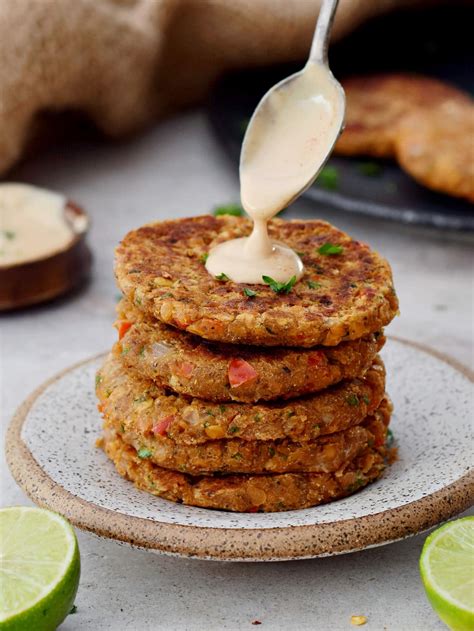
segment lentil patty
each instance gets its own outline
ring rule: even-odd
[[[346,98],[346,122],[344,131],[335,146],[335,153],[346,155],[364,155],[380,157],[393,157],[395,153],[395,146],[399,130],[398,126],[404,117],[418,109],[422,109],[422,118],[429,110],[449,101],[468,101],[468,96],[456,88],[434,78],[398,73],[351,77],[343,82]]]
[[[381,476],[385,467],[385,448],[368,447],[352,461],[348,463],[335,473],[293,473],[258,475],[240,475],[197,477],[165,469],[154,464],[148,459],[139,457],[136,450],[127,444],[112,430],[107,430],[99,442],[122,476],[134,482],[138,488],[169,500],[195,506],[241,512],[253,512],[262,511],[269,512],[304,508],[335,500],[353,493]]]
[[[107,418],[119,421],[127,420],[129,430],[144,436],[150,432],[166,435],[177,443],[186,444],[198,444],[213,440],[236,438],[246,441],[274,441],[287,438],[293,441],[313,440],[322,435],[334,433],[362,423],[365,418],[375,412],[384,397],[385,383],[385,367],[378,356],[364,377],[342,382],[319,393],[280,403],[214,403],[174,394],[123,366],[120,359],[110,354],[96,377],[97,395],[100,401],[100,409]]]
[[[398,304],[388,263],[368,247],[323,221],[286,221],[275,219],[269,223],[269,233],[273,239],[285,243],[301,254],[305,267],[305,273],[288,294],[276,294],[268,285],[247,285],[211,278],[204,265],[203,258],[215,244],[229,239],[249,235],[252,223],[247,218],[226,216],[206,216],[148,224],[127,234],[116,251],[116,275],[119,286],[127,298],[144,312],[166,323],[209,340],[253,345],[311,347],[316,345],[335,346],[342,341],[358,339],[377,331],[390,322],[397,312]],[[342,253],[324,256],[318,250],[327,243],[342,247]],[[257,293],[253,298],[245,294],[244,288]]]
[[[385,342],[383,334],[371,334],[361,339],[342,343],[336,347],[321,347],[310,349],[274,347],[261,348],[209,342],[163,324],[155,319],[143,319],[141,312],[123,299],[117,307],[119,318],[117,325],[121,339],[114,347],[114,353],[120,355],[124,365],[178,393],[217,402],[233,401],[252,402],[300,396],[322,390],[342,380],[363,376],[372,364],[374,358]]]
[[[141,455],[145,455],[151,462],[162,467],[195,475],[209,474],[213,472],[230,473],[253,473],[320,472],[327,473],[337,471],[346,463],[352,460],[369,446],[379,447],[385,444],[392,405],[385,399],[374,414],[368,417],[359,425],[337,433],[324,436],[312,441],[292,442],[288,440],[274,441],[245,441],[238,439],[212,440],[200,445],[181,445],[166,436],[150,432],[139,434],[136,429],[126,418],[122,420],[105,418],[104,423],[104,430],[113,429],[126,444],[133,446]]]

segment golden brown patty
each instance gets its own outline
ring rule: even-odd
[[[282,403],[214,403],[173,394],[129,369],[124,368],[119,358],[109,355],[97,376],[97,395],[100,401],[100,409],[108,419],[121,422],[127,418],[129,431],[134,431],[139,435],[146,435],[150,432],[160,435],[166,435],[177,443],[186,444],[198,444],[213,440],[236,438],[246,441],[289,439],[295,441],[311,440],[323,435],[340,431],[359,424],[376,410],[384,397],[385,383],[385,368],[378,357],[364,377],[342,382],[322,392]]]
[[[395,153],[395,144],[398,133],[398,124],[405,116],[420,107],[426,111],[448,101],[459,101],[468,102],[469,98],[461,91],[436,79],[406,74],[381,74],[377,75],[352,77],[343,82],[346,98],[346,123],[344,131],[335,146],[335,152],[344,155],[367,155],[381,157],[392,157]]]
[[[304,276],[288,294],[276,294],[267,285],[247,285],[219,281],[209,276],[202,259],[214,245],[227,239],[249,235],[252,223],[246,218],[202,216],[150,224],[128,233],[117,249],[116,275],[119,286],[128,299],[144,312],[176,327],[210,340],[244,344],[310,347],[319,344],[333,346],[345,340],[353,340],[378,331],[392,320],[398,309],[398,303],[393,287],[389,264],[366,245],[352,239],[326,222],[273,220],[268,227],[271,237],[288,245],[302,254],[305,270]],[[342,254],[330,255],[319,254],[318,249],[326,243],[342,246]],[[255,297],[247,297],[242,290],[246,287],[258,293]]]
[[[238,439],[208,441],[199,445],[187,445],[179,444],[166,436],[156,435],[151,432],[139,434],[134,426],[126,418],[122,421],[105,418],[104,429],[115,431],[125,443],[135,448],[141,456],[147,458],[158,466],[195,475],[209,474],[213,472],[230,473],[254,473],[319,472],[324,473],[335,472],[358,455],[369,446],[381,447],[385,444],[391,409],[390,403],[385,399],[373,415],[366,418],[362,424],[334,434],[323,436],[313,441],[293,442],[287,440],[275,441],[245,441]]]
[[[385,342],[383,334],[371,334],[361,339],[342,343],[336,347],[322,347],[310,349],[240,346],[207,342],[201,338],[179,331],[154,319],[143,320],[142,313],[127,301],[123,299],[118,306],[119,319],[116,323],[121,339],[114,347],[114,353],[121,355],[123,364],[164,386],[182,394],[218,402],[233,401],[252,402],[293,397],[321,390],[342,380],[364,375]]]
[[[107,430],[103,439],[99,442],[122,476],[134,482],[137,487],[153,494],[169,500],[195,506],[241,512],[278,511],[306,508],[334,500],[349,495],[382,475],[385,465],[385,449],[368,448],[344,467],[335,473],[297,473],[254,475],[241,475],[196,477],[162,468],[154,464],[148,459],[139,457],[136,450],[123,442],[122,438],[112,430]]]
[[[473,103],[458,102],[451,100],[429,110],[417,110],[402,120],[398,128],[395,151],[399,163],[416,180],[429,188],[455,196],[463,197],[474,203],[474,107]]]

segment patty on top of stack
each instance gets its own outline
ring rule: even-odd
[[[97,377],[97,393],[104,418],[103,448],[121,473],[140,488],[167,499],[193,505],[237,511],[279,511],[312,506],[346,496],[381,476],[389,456],[386,440],[392,405],[385,392],[385,368],[377,354],[385,342],[382,328],[397,314],[398,304],[388,263],[369,248],[323,221],[270,221],[269,236],[292,247],[304,259],[305,275],[288,291],[277,286],[237,284],[225,277],[213,278],[204,267],[207,252],[222,240],[249,235],[252,223],[245,218],[205,216],[150,224],[129,233],[117,248],[116,277],[124,296],[117,308],[119,339]]]

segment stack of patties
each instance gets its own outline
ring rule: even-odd
[[[119,339],[97,376],[97,393],[104,418],[104,432],[101,444],[121,475],[154,495],[191,505],[237,511],[278,511],[308,507],[349,495],[380,477],[388,461],[387,432],[392,407],[385,391],[385,368],[378,354],[385,341],[382,330],[399,310],[389,264],[374,252],[323,221],[271,221],[269,227],[270,237],[291,247],[301,256],[306,270],[298,283],[259,285],[236,284],[223,275],[213,279],[204,267],[207,254],[216,243],[250,234],[251,222],[245,218],[205,216],[150,224],[128,234],[117,249],[116,278],[124,296],[118,306]]]

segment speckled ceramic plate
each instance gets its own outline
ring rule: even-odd
[[[112,464],[94,444],[100,433],[101,420],[97,412],[94,391],[94,375],[103,357],[97,357],[72,367],[41,386],[19,409],[12,422],[7,437],[7,458],[15,479],[36,503],[60,512],[78,527],[104,537],[155,551],[206,559],[267,561],[308,558],[354,551],[399,540],[428,528],[468,508],[474,500],[474,473],[471,468],[473,437],[472,419],[473,399],[472,377],[466,369],[430,350],[391,338],[383,352],[388,374],[388,390],[394,400],[395,410],[392,427],[399,449],[399,460],[389,468],[382,479],[351,497],[311,509],[267,514],[239,514],[184,506],[151,496],[119,477]]]

